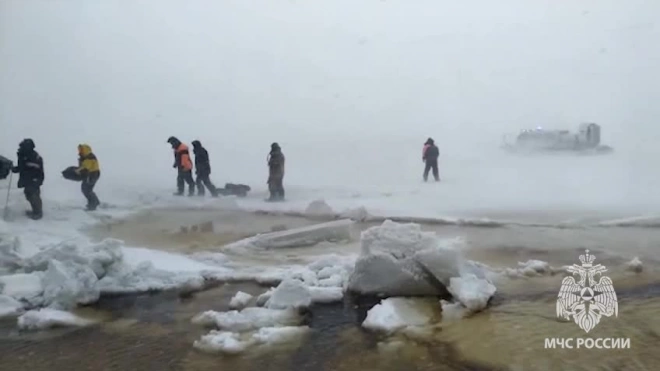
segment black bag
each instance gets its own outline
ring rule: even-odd
[[[71,166],[66,168],[66,169],[62,171],[62,175],[65,179],[73,181],[82,181],[83,177],[79,174],[76,171],[78,167],[76,166]]]
[[[218,192],[219,194],[227,196],[228,195],[234,195],[240,197],[246,197],[248,192],[252,189],[248,185],[227,183],[223,189],[219,189]]]
[[[13,163],[12,161],[2,156],[0,156],[0,180],[7,178],[11,172],[12,171]]]

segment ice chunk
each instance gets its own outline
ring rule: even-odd
[[[229,354],[238,354],[243,352],[254,343],[254,339],[242,340],[240,334],[226,331],[217,331],[213,330],[209,334],[204,335],[193,343],[193,347],[202,351],[211,353],[215,352]]]
[[[42,284],[44,288],[44,305],[57,309],[68,310],[74,308],[79,304],[89,304],[97,301],[100,296],[100,292],[96,284],[98,280],[96,275],[89,266],[85,266],[71,261],[65,263],[57,260],[53,260],[48,263],[48,268],[42,278]]]
[[[423,299],[412,299],[408,298],[392,297],[382,301],[367,312],[367,316],[362,325],[365,328],[376,331],[382,331],[388,333],[393,333],[404,329],[410,326],[425,326],[431,324],[433,320],[433,312],[429,310],[428,303]]]
[[[319,303],[324,304],[342,301],[344,294],[342,287],[318,287],[310,286],[312,287],[307,287],[307,289],[311,295],[311,299],[313,303]]]
[[[271,309],[301,308],[305,308],[310,306],[312,302],[312,296],[306,286],[301,281],[294,279],[287,279],[282,281],[272,293],[265,306]]]
[[[630,262],[626,263],[626,269],[629,271],[637,273],[641,273],[643,271],[643,267],[642,262],[638,257],[634,257]]]
[[[355,223],[348,219],[334,221],[281,231],[262,234],[252,237],[246,241],[241,241],[225,246],[226,249],[243,249],[247,246],[251,246],[264,249],[310,246],[325,241],[335,241],[350,240],[351,236],[351,228]]]
[[[265,306],[268,301],[272,295],[273,291],[274,293],[275,288],[270,288],[270,289],[258,296],[256,301],[256,305],[259,306]]]
[[[12,271],[22,266],[22,259],[19,253],[20,245],[20,241],[17,237],[7,234],[0,232],[0,270]]]
[[[82,318],[74,314],[69,312],[46,308],[44,308],[37,310],[32,310],[27,312],[18,318],[18,328],[24,330],[41,330],[56,327],[82,327],[90,325],[94,323],[94,321]]]
[[[379,294],[391,296],[447,295],[446,286],[450,277],[459,275],[462,262],[453,245],[461,240],[440,241],[433,232],[423,232],[420,225],[411,223],[401,224],[386,220],[381,226],[373,227],[366,230],[361,234],[361,253],[348,280],[348,289],[361,294]]]
[[[85,266],[89,266],[98,278],[103,278],[111,265],[122,260],[123,254],[121,248],[123,244],[122,241],[114,239],[106,239],[99,243],[94,244],[81,248],[76,244],[68,242],[53,246],[34,255],[24,262],[24,269],[29,272],[32,271],[43,271],[47,269],[49,264],[52,260],[57,260],[65,264],[71,262]]]
[[[454,277],[450,279],[449,291],[457,301],[458,301],[471,312],[475,312],[480,311],[486,308],[490,299],[496,293],[496,287],[487,280],[479,278],[474,275],[467,275],[463,277]]]
[[[367,210],[367,209],[363,207],[359,207],[359,208],[344,210],[340,215],[341,218],[348,218],[355,221],[363,222],[368,221],[371,217],[371,216]]]
[[[204,278],[200,273],[194,272],[173,272],[156,269],[151,262],[145,261],[133,267],[124,264],[113,266],[103,279],[98,282],[98,286],[102,293],[124,293],[145,292],[155,290],[164,290],[178,288],[184,288],[194,290],[202,288],[205,282]]]
[[[452,302],[441,300],[442,316],[443,321],[455,321],[463,318],[467,316],[470,312],[459,302]]]
[[[302,318],[295,309],[291,308],[282,310],[263,308],[246,308],[239,312],[238,311],[220,312],[210,311],[204,312],[194,317],[192,323],[208,326],[213,325],[221,329],[236,332],[243,332],[253,330],[264,327],[291,325],[298,325],[302,320]]]
[[[247,306],[250,301],[253,297],[253,296],[247,293],[240,291],[235,294],[235,296],[230,300],[229,307],[232,309],[241,309]]]
[[[24,309],[22,304],[18,301],[10,296],[4,295],[0,295],[0,318],[8,317],[17,316],[23,313]]]
[[[402,295],[437,295],[437,290],[430,283],[425,280],[423,275],[404,269],[404,266],[413,261],[412,260],[404,261],[397,259],[390,255],[377,252],[362,256],[357,260],[354,271],[349,278],[348,286],[349,290],[362,294],[382,294],[391,296]]]
[[[528,277],[535,276],[545,275],[551,273],[551,267],[547,262],[538,260],[529,260],[526,262],[518,262],[519,269],[521,274]]]
[[[260,328],[252,337],[257,343],[269,345],[289,342],[302,336],[309,331],[309,327],[305,326],[284,326],[282,327],[270,327]]]
[[[316,277],[316,281],[315,286],[328,287],[336,287],[343,288],[345,285],[355,265],[355,256],[341,256],[334,254],[331,255],[323,256],[314,262],[308,265],[309,270],[315,273]]]
[[[390,220],[385,220],[381,226],[372,227],[361,233],[361,247],[363,252],[368,253],[375,249],[380,251],[387,252],[398,258],[403,258],[412,256],[419,251],[431,248],[436,248],[438,243],[435,233],[422,231],[420,224],[408,223],[397,223]]]
[[[0,293],[28,303],[33,306],[42,305],[44,288],[42,284],[42,272],[37,272],[35,273],[25,274],[23,273],[4,276],[0,276],[0,288],[2,288]]]
[[[225,331],[212,331],[208,334],[201,337],[201,339],[194,342],[193,346],[197,349],[207,352],[230,354],[239,354],[256,345],[265,346],[286,343],[298,339],[309,331],[309,328],[305,326],[287,326],[283,327],[265,327],[252,334],[243,334]]]
[[[335,211],[323,200],[315,200],[310,203],[307,207],[304,212],[305,216],[314,218],[315,217],[332,217],[335,215]]]

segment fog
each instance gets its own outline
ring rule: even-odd
[[[34,139],[48,169],[44,193],[77,192],[77,187],[59,177],[59,171],[76,162],[76,144],[89,142],[100,159],[103,173],[98,192],[120,189],[156,192],[173,189],[176,176],[166,138],[174,134],[186,143],[199,138],[210,151],[215,182],[240,182],[265,189],[267,155],[271,141],[279,141],[287,158],[286,184],[295,200],[295,189],[330,197],[331,191],[406,194],[421,191],[431,208],[508,207],[657,208],[660,204],[657,170],[660,106],[659,33],[656,21],[660,3],[652,1],[586,0],[571,3],[545,0],[462,1],[426,0],[406,1],[268,1],[70,0],[66,1],[0,0],[0,154],[13,158],[18,141],[28,136]],[[498,151],[503,134],[537,126],[574,130],[585,120],[602,125],[604,143],[615,147],[615,155],[600,157],[516,158]],[[428,136],[435,138],[440,150],[441,184],[421,185],[421,146]]]

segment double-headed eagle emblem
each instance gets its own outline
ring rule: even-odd
[[[618,316],[618,303],[616,294],[614,290],[612,280],[608,277],[601,274],[608,270],[601,264],[593,265],[596,256],[588,254],[590,250],[586,250],[584,255],[580,255],[581,266],[574,264],[568,267],[567,271],[580,277],[577,283],[572,275],[563,278],[556,305],[557,317],[566,320],[573,319],[577,325],[587,333],[595,327],[603,316]],[[596,281],[595,275],[601,275],[600,280]]]

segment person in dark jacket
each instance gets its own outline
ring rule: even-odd
[[[37,220],[43,218],[43,207],[40,192],[40,188],[42,185],[45,177],[44,172],[44,165],[43,160],[39,154],[35,151],[35,145],[33,140],[28,138],[20,142],[17,153],[18,161],[17,165],[12,169],[13,173],[19,173],[18,188],[23,188],[26,200],[30,203],[32,210],[26,212],[26,215],[32,219]]]
[[[195,154],[195,165],[197,193],[200,197],[205,195],[205,185],[213,197],[217,197],[218,193],[216,188],[210,179],[211,169],[209,156],[207,150],[204,148],[199,140],[192,141],[194,156]]]
[[[88,144],[78,144],[79,166],[76,170],[76,173],[82,177],[81,190],[87,201],[87,210],[91,211],[95,210],[101,204],[94,190],[96,184],[100,177],[100,166],[97,158]]]
[[[437,146],[435,146],[433,138],[428,138],[424,145],[423,151],[423,155],[422,159],[425,163],[425,167],[423,175],[423,178],[426,183],[430,170],[432,170],[436,182],[440,180],[439,176],[438,165],[439,150]]]
[[[284,199],[285,193],[283,185],[284,170],[285,164],[285,158],[278,143],[272,143],[270,152],[267,159],[269,170],[269,175],[267,183],[269,187],[270,195],[269,201],[283,201]]]
[[[168,138],[167,142],[171,144],[174,152],[174,160],[173,168],[178,168],[177,183],[177,191],[174,195],[179,196],[183,195],[185,186],[186,182],[189,187],[188,195],[192,197],[195,193],[195,184],[192,175],[193,164],[190,155],[188,147],[175,137],[172,136]]]

